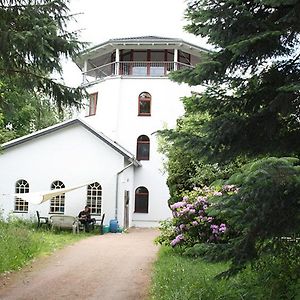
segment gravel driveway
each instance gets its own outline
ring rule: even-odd
[[[53,299],[90,299],[113,300],[125,300],[130,299],[134,300],[147,299],[151,274],[151,267],[152,263],[155,259],[158,247],[153,244],[154,238],[158,235],[158,231],[153,229],[132,229],[129,233],[121,234],[107,234],[100,236],[94,236],[80,241],[75,244],[58,251],[46,258],[39,259],[31,265],[21,271],[14,274],[8,279],[0,281],[0,299],[24,299],[29,300],[40,299],[44,300]]]

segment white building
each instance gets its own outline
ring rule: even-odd
[[[80,119],[71,120],[12,141],[3,145],[3,152],[0,156],[0,206],[4,211],[5,217],[9,213],[24,217],[34,216],[37,209],[43,215],[61,214],[76,215],[87,204],[91,206],[93,215],[106,214],[106,224],[111,219],[117,218],[120,226],[154,226],[171,215],[167,203],[169,196],[165,175],[162,169],[162,156],[158,152],[156,132],[161,129],[175,127],[176,119],[184,112],[180,97],[191,95],[191,88],[187,85],[174,83],[167,77],[170,71],[186,68],[192,68],[200,59],[205,49],[177,39],[148,36],[135,38],[113,39],[85,51],[76,62],[83,73],[83,84],[90,95],[85,111],[80,115]],[[78,188],[57,196],[50,201],[37,205],[25,201],[15,193],[31,193],[53,189],[74,187]],[[89,185],[80,188],[85,182]]]

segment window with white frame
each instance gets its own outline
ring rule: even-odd
[[[18,194],[29,193],[29,183],[25,180],[21,179],[16,182],[15,189],[15,193]],[[14,211],[17,212],[28,212],[28,202],[19,197],[16,196],[15,199],[15,204]]]
[[[102,189],[101,185],[97,182],[95,182],[87,186],[87,206],[89,206],[91,211],[91,214],[101,215],[102,197]]]
[[[50,202],[50,213],[59,213],[63,214],[64,213],[65,203],[65,193],[63,193],[52,198]],[[51,185],[51,190],[65,188],[65,186],[62,181],[56,180],[58,181],[54,181]]]

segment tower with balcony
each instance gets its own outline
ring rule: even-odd
[[[132,189],[127,196],[129,211],[125,213],[123,204],[118,205],[118,218],[123,224],[123,219],[129,218],[130,225],[137,226],[151,226],[156,225],[158,221],[165,219],[171,215],[167,203],[169,196],[166,180],[167,176],[163,169],[162,156],[158,151],[157,131],[164,128],[171,128],[175,126],[177,118],[183,114],[183,107],[180,98],[191,94],[191,88],[185,84],[178,84],[168,79],[168,74],[172,71],[187,68],[192,68],[200,61],[203,54],[207,50],[179,39],[150,36],[129,38],[113,39],[84,51],[78,59],[77,64],[82,71],[83,77],[82,85],[87,89],[89,96],[85,111],[82,112],[86,122],[106,135],[126,149],[132,152],[141,163],[141,167],[135,169],[133,182],[131,184]],[[119,186],[126,182],[128,187],[128,180],[125,176],[120,179]],[[197,87],[196,91],[201,91],[201,87]]]

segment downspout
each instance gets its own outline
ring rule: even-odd
[[[119,179],[119,175],[128,168],[132,166],[133,165],[135,164],[133,162],[131,163],[118,172],[116,176],[116,190],[115,207],[115,218],[117,221],[118,211],[118,195]]]

